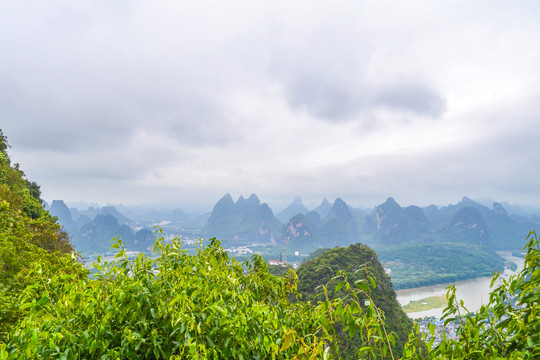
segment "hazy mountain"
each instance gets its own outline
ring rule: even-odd
[[[210,218],[212,213],[210,212],[204,214],[196,216],[191,220],[189,222],[190,225],[199,227],[200,226],[201,228],[208,222]]]
[[[310,211],[303,205],[301,198],[297,197],[296,197],[290,205],[289,205],[284,209],[283,210],[276,214],[276,218],[281,221],[281,222],[286,224],[293,216],[300,214],[305,214]]]
[[[76,226],[69,209],[65,203],[61,200],[53,200],[52,204],[51,204],[49,212],[54,216],[58,217],[59,222],[69,234],[76,230]]]
[[[97,210],[97,213],[101,215],[111,215],[115,217],[119,223],[120,224],[127,224],[131,222],[130,220],[121,213],[113,206],[104,206],[106,207],[102,207]]]
[[[445,240],[451,242],[465,243],[488,246],[492,246],[489,235],[489,231],[484,219],[484,218],[478,209],[470,206],[466,206],[461,208],[455,213],[449,226],[448,226],[440,232],[445,235]]]
[[[432,236],[440,241],[479,243],[489,246],[497,250],[510,249],[518,249],[524,246],[524,239],[530,230],[534,228],[534,221],[530,218],[526,218],[520,215],[510,214],[501,203],[494,202],[492,209],[465,196],[456,204],[450,204],[439,209],[433,205],[422,209],[427,218],[437,226],[431,229],[438,231]]]
[[[179,208],[172,210],[152,210],[141,207],[127,207],[120,205],[122,212],[113,206],[91,207],[85,210],[70,209],[59,199],[51,204],[51,213],[57,216],[78,246],[87,246],[93,249],[97,248],[96,243],[103,241],[101,249],[107,251],[110,245],[108,236],[120,235],[128,242],[135,236],[124,228],[120,231],[121,224],[128,224],[131,228],[135,222],[124,215],[124,211],[143,217],[134,219],[139,226],[149,226],[154,222],[168,220],[176,224],[169,229],[170,233],[180,232],[192,237],[217,237],[232,244],[243,245],[250,243],[275,244],[287,242],[291,251],[295,247],[305,253],[321,247],[345,246],[360,241],[376,246],[393,246],[399,244],[432,244],[452,242],[457,243],[480,244],[496,249],[520,249],[528,232],[535,227],[540,226],[540,220],[536,215],[526,216],[513,214],[501,203],[495,202],[490,208],[465,196],[457,203],[440,207],[433,205],[421,208],[414,205],[402,207],[391,197],[367,214],[365,210],[352,208],[340,197],[332,204],[325,198],[316,209],[309,212],[298,197],[277,215],[287,224],[283,226],[267,204],[261,202],[254,193],[247,198],[240,196],[236,203],[228,193],[215,204],[212,212],[198,216],[187,214]],[[106,225],[101,217],[94,221],[97,215],[111,215],[116,219],[118,227],[111,224]]]
[[[91,222],[92,220],[89,216],[85,215],[81,215],[77,217],[75,221],[75,228],[77,229],[76,231],[86,224]]]
[[[181,223],[186,222],[190,220],[190,217],[182,210],[178,208],[172,210],[168,218],[170,220],[174,222],[178,222]]]
[[[353,242],[358,241],[359,233],[354,219],[351,213],[350,207],[341,199],[337,198],[334,203],[330,208],[323,222],[321,220],[318,213],[314,211],[306,213],[306,215],[300,214],[292,218],[289,222],[284,233],[283,241],[290,244],[288,248],[291,250],[307,250],[308,245],[314,248],[321,247],[329,248],[336,246],[345,246]]]
[[[376,223],[376,233],[375,238],[383,243],[392,244],[400,243],[408,239],[412,229],[411,222],[405,211],[403,209],[391,196],[384,203],[376,207],[375,215]]]
[[[319,214],[322,219],[326,218],[332,207],[329,201],[325,198],[324,198],[319,206],[313,210],[315,211]]]
[[[125,237],[125,227],[121,229],[121,227],[117,220],[113,215],[107,214],[108,215],[97,214],[91,222],[83,225],[77,233],[72,236],[72,241],[77,251],[88,252],[109,252],[111,244],[111,238],[120,237],[121,232]]]
[[[358,226],[359,223],[363,223],[365,217],[368,213],[366,210],[357,208],[352,208],[354,207],[349,206],[349,209],[354,219]]]
[[[127,247],[131,250],[142,251],[151,251],[154,244],[154,235],[152,231],[148,229],[143,228],[138,231],[133,237],[132,245],[131,243],[129,247]]]
[[[314,211],[310,211],[305,214],[306,219],[308,220],[315,225],[318,226],[322,225],[322,221],[320,216],[318,212]]]
[[[532,206],[520,205],[514,204],[510,204],[506,202],[502,202],[501,205],[505,207],[504,208],[508,210],[509,214],[512,214],[521,216],[530,219],[532,215],[539,216],[540,216],[540,207]]]
[[[321,227],[321,236],[331,237],[333,233],[333,239],[328,238],[329,244],[336,245],[346,245],[352,242],[358,241],[358,230],[350,209],[348,205],[340,198],[336,198],[332,206],[325,219],[325,223]]]
[[[430,222],[429,221],[421,208],[417,206],[412,205],[403,209],[406,216],[410,221],[418,223],[422,223],[426,224]]]
[[[431,222],[441,224],[447,224],[450,222],[457,211],[465,207],[469,207],[476,208],[483,215],[488,214],[491,210],[487,207],[465,196],[464,196],[461,201],[456,204],[451,204],[444,206],[437,210],[436,207],[430,206],[430,211],[425,212],[426,215]]]
[[[279,220],[274,216],[272,211],[266,203],[261,203],[257,196],[253,193],[247,200],[241,195],[235,204],[230,194],[227,194],[217,202],[205,226],[203,231],[205,235],[219,238],[222,240],[231,241],[273,243],[277,243],[282,238],[282,226]]]
[[[509,217],[508,213],[501,203],[494,202],[492,210],[485,215],[485,221],[488,228],[492,246],[496,249],[500,250],[507,249],[513,249],[520,248],[524,246],[523,240],[526,235],[534,226],[533,220],[529,219],[525,222],[521,222]]]

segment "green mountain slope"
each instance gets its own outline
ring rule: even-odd
[[[0,343],[7,335],[8,330],[29,311],[20,308],[20,293],[28,286],[33,285],[36,281],[32,273],[39,269],[46,277],[65,272],[65,263],[75,263],[69,271],[76,277],[83,278],[87,273],[69,254],[73,249],[66,234],[53,216],[44,209],[40,194],[40,188],[36,183],[28,180],[18,164],[12,164],[7,151],[9,147],[6,138],[0,130]]]
[[[301,264],[296,271],[299,279],[298,290],[303,296],[305,300],[324,300],[317,296],[323,289],[318,286],[331,284],[331,280],[338,270],[343,271],[351,283],[358,280],[365,280],[366,276],[362,268],[366,267],[377,284],[376,288],[372,290],[371,295],[374,302],[384,313],[388,330],[396,333],[399,338],[396,343],[395,350],[400,354],[412,327],[412,322],[403,311],[396,298],[396,294],[392,286],[392,282],[385,272],[374,251],[365,245],[359,244],[354,244],[344,248],[335,248],[326,251],[314,258]],[[343,358],[356,359],[356,351],[361,345],[359,339],[348,340],[344,335],[345,347],[342,351]],[[343,292],[332,292],[328,292],[331,298],[343,296]]]

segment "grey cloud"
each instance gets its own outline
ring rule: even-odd
[[[433,118],[438,118],[443,115],[446,110],[446,99],[432,89],[422,84],[411,82],[398,83],[390,86],[379,87],[365,83],[350,84],[348,79],[337,77],[329,79],[319,73],[309,76],[295,74],[292,80],[287,83],[285,92],[288,103],[292,108],[306,110],[318,118],[333,122],[354,120],[357,115],[366,114],[376,109],[381,108],[396,112],[406,113]],[[371,114],[370,121],[378,121]]]
[[[396,111],[404,111],[414,113],[414,114],[436,118],[440,117],[446,111],[446,100],[440,94],[426,86],[417,83],[409,82],[405,82],[389,86],[384,87],[378,90],[373,100],[373,105]]]
[[[145,119],[145,127],[149,129],[154,128],[179,143],[195,147],[204,146],[223,146],[239,140],[241,137],[241,133],[236,131],[234,126],[224,113],[226,113],[213,99],[200,96],[188,96],[176,99],[167,104],[153,104],[145,107],[142,111],[142,118]]]
[[[286,87],[286,97],[290,106],[295,109],[304,109],[313,114],[318,118],[334,121],[340,121],[345,120],[357,114],[362,105],[362,100],[358,93],[347,84],[340,82],[340,79],[326,79],[320,74],[314,74],[311,76],[308,75],[295,77]]]
[[[95,96],[91,91],[74,100],[59,95],[53,96],[44,92],[30,93],[14,82],[7,81],[0,84],[0,115],[4,120],[3,130],[9,134],[10,139],[19,145],[31,149],[62,151],[79,151],[109,149],[122,149],[128,144],[139,129],[146,131],[161,133],[179,143],[192,146],[223,145],[231,142],[238,138],[228,119],[224,118],[223,111],[215,103],[212,98],[195,95],[180,95],[173,99],[165,95],[157,101],[155,97],[142,95],[138,89],[124,94],[120,92],[111,97]]]

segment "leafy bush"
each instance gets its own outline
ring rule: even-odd
[[[457,332],[458,340],[444,339],[432,352],[432,356],[446,358],[464,358],[468,359],[489,358],[534,359],[540,358],[540,250],[539,239],[535,232],[531,232],[527,238],[524,268],[520,273],[507,279],[501,279],[498,272],[493,277],[491,283],[492,287],[499,279],[500,283],[490,294],[490,299],[488,304],[480,308],[476,314],[469,314],[462,301],[456,301],[454,287],[450,287],[448,293],[448,305],[444,312],[443,319],[446,319],[445,324],[452,321],[460,321],[461,325]]]
[[[23,318],[11,330],[6,342],[0,344],[0,359],[64,358],[221,359],[227,358],[244,359],[300,359],[339,358],[342,334],[352,337],[358,336],[362,345],[357,351],[357,358],[397,358],[392,349],[396,337],[386,329],[383,312],[375,306],[371,291],[376,285],[364,266],[358,270],[368,275],[366,279],[360,278],[351,285],[346,274],[339,271],[328,282],[333,288],[322,285],[318,303],[298,301],[296,290],[297,278],[292,269],[285,279],[269,274],[266,263],[257,255],[242,264],[229,257],[215,238],[193,256],[187,254],[177,239],[168,244],[159,236],[154,249],[157,255],[154,260],[142,254],[130,261],[120,241],[114,244],[119,250],[113,262],[98,261],[94,266],[98,271],[93,280],[81,273],[79,264],[66,256],[59,261],[60,272],[38,265],[26,275],[35,281],[23,290],[19,298]],[[539,239],[533,232],[529,237],[524,270],[520,274],[503,281],[490,295],[490,303],[475,314],[469,314],[462,303],[456,301],[454,289],[450,288],[445,313],[446,322],[459,321],[458,340],[444,338],[438,346],[415,328],[404,348],[402,359],[470,359],[493,358],[532,359],[540,357],[540,270]],[[332,299],[334,295],[342,292],[345,296]]]
[[[162,237],[158,237],[154,249],[158,257],[154,260],[142,254],[133,260],[129,259],[120,240],[113,246],[120,249],[112,263],[99,261],[93,265],[98,271],[93,280],[81,278],[72,273],[55,274],[47,273],[38,265],[31,275],[38,280],[23,291],[21,309],[29,311],[29,315],[12,332],[8,342],[0,347],[0,359],[33,358],[131,358],[154,359],[184,358],[217,359],[256,359],[331,358],[338,350],[333,325],[338,321],[347,325],[349,334],[361,333],[367,344],[373,345],[362,350],[367,354],[387,353],[389,342],[384,341],[384,329],[378,309],[374,306],[361,306],[357,300],[346,304],[339,299],[331,301],[327,298],[315,305],[308,302],[296,301],[296,274],[291,270],[286,278],[271,276],[264,260],[258,254],[242,264],[229,257],[215,238],[208,245],[199,247],[196,255],[192,256],[182,249],[178,238],[166,245]],[[348,282],[343,281],[337,286],[346,288],[355,296]]]

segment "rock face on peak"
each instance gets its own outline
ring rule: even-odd
[[[282,233],[282,226],[278,219],[274,216],[272,211],[266,203],[261,203],[259,199],[255,194],[251,194],[249,198],[239,197],[235,204],[230,194],[227,194],[217,202],[203,230],[204,234],[209,237],[216,237],[225,242],[246,243],[251,242],[276,244],[281,239]]]
[[[316,226],[312,223],[302,214],[299,214],[291,218],[284,231],[283,239],[283,243],[292,246],[296,250],[302,250],[312,248],[314,247],[315,243]]]
[[[281,222],[286,224],[290,219],[296,215],[301,214],[305,214],[309,212],[309,211],[304,205],[302,202],[301,198],[297,197],[296,197],[291,204],[277,214],[276,216]]]
[[[377,206],[376,210],[377,230],[386,231],[399,226],[398,222],[402,222],[403,215],[403,211],[400,205],[390,196],[383,204]]]

